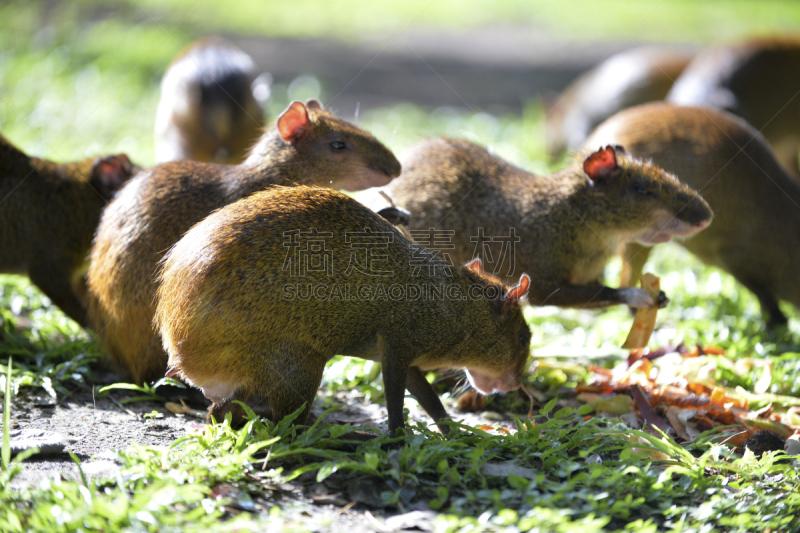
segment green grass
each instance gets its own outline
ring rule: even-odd
[[[538,405],[546,419],[537,425],[520,421],[516,434],[504,435],[461,426],[461,432],[447,438],[413,424],[402,446],[384,437],[358,445],[354,453],[338,449],[348,426],[319,425],[303,432],[284,421],[276,425],[254,420],[238,431],[225,424],[190,433],[165,449],[137,445],[117,455],[122,471],[112,478],[48,482],[20,491],[8,488],[23,459],[4,460],[0,480],[0,530],[89,531],[313,530],[298,506],[276,498],[279,483],[334,479],[343,484],[359,479],[396,513],[422,501],[437,512],[436,531],[698,531],[800,531],[800,480],[797,470],[774,455],[742,457],[704,437],[687,446],[630,431],[612,420],[581,418],[585,411],[558,410]],[[703,41],[792,26],[800,19],[800,7],[788,2],[694,2],[671,0],[653,4],[620,1],[459,3],[410,0],[377,4],[307,0],[296,3],[240,1],[235,9],[217,0],[204,2],[201,10],[191,11],[196,2],[61,2],[48,11],[35,2],[0,5],[0,125],[3,134],[30,153],[62,161],[122,150],[142,165],[153,163],[152,132],[161,71],[177,51],[201,32],[226,30],[278,36],[328,36],[346,39],[353,35],[398,32],[410,22],[425,27],[463,29],[489,22],[526,22],[571,37],[623,37]],[[751,391],[761,372],[737,373],[728,361],[746,357],[772,358],[775,362],[770,393],[800,396],[800,323],[796,309],[786,307],[790,327],[775,333],[765,333],[756,300],[728,275],[703,265],[675,245],[656,249],[649,270],[662,277],[662,287],[673,301],[661,314],[653,344],[717,344],[731,356],[717,358],[716,380]],[[23,387],[62,396],[77,386],[92,385],[99,352],[93,341],[22,277],[0,276],[0,377],[5,403]],[[446,135],[467,137],[493,147],[497,154],[533,171],[546,173],[540,108],[532,101],[520,116],[495,116],[452,109],[430,111],[408,104],[363,112],[360,123],[397,151],[422,136]],[[614,364],[631,320],[625,308],[598,312],[527,308],[537,362],[528,380],[551,398],[587,374],[578,363]],[[323,405],[333,405],[336,391],[353,390],[365,402],[383,401],[379,367],[370,362],[337,358],[329,366],[320,395]],[[274,117],[303,88],[275,87],[269,115]],[[498,410],[521,413],[528,408],[510,398],[493,400]],[[513,462],[512,472],[493,476],[486,466]],[[641,452],[651,446],[669,457],[656,463]],[[608,269],[609,281],[619,275],[616,261]],[[642,436],[648,444],[631,443],[630,435]],[[11,380],[6,365],[8,355],[14,357]],[[154,390],[136,391],[152,398]],[[112,17],[108,5],[121,9]]]

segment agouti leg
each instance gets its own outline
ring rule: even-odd
[[[412,366],[408,368],[406,380],[406,388],[412,394],[427,413],[436,422],[449,417],[438,395],[432,386],[426,379],[422,371],[417,366]],[[444,434],[449,433],[449,426],[443,425],[438,425],[440,431]]]
[[[274,421],[279,421],[299,408],[305,403],[305,408],[302,414],[296,419],[296,423],[302,424],[306,422],[321,382],[325,364],[325,359],[317,354],[308,352],[287,351],[264,358],[270,362],[265,369],[267,387],[256,392],[262,393],[266,392],[272,412]]]
[[[633,287],[637,286],[645,264],[649,257],[652,248],[635,243],[628,243],[623,253],[623,266],[620,277],[620,287]]]
[[[562,284],[545,295],[546,291],[540,291],[534,295],[529,295],[529,302],[534,305],[553,305],[563,307],[598,308],[618,304],[625,304],[636,308],[645,307],[649,304],[657,304],[661,307],[669,301],[666,296],[660,297],[658,302],[654,302],[647,292],[639,288],[630,287],[615,289],[598,284],[580,285]]]
[[[404,428],[403,403],[406,387],[407,376],[409,371],[409,365],[400,359],[395,351],[388,347],[383,339],[379,339],[384,387],[388,417],[389,432],[391,436],[395,435],[398,429]]]
[[[786,324],[788,321],[787,317],[783,314],[779,307],[779,303],[769,291],[759,284],[742,280],[740,280],[744,286],[748,288],[758,298],[764,318],[768,329],[773,329],[774,327]]]
[[[49,263],[38,263],[35,267],[30,270],[29,275],[32,282],[56,305],[68,316],[75,321],[82,327],[87,327],[87,311],[71,286],[69,274],[59,266],[54,266]]]

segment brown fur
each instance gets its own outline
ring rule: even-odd
[[[390,432],[403,426],[402,403],[406,385],[436,421],[447,415],[427,381],[420,384],[421,370],[458,366],[505,381],[508,390],[515,389],[529,353],[530,333],[516,298],[503,299],[510,289],[492,278],[433,258],[432,267],[414,275],[412,266],[425,251],[404,237],[396,228],[351,198],[326,188],[271,188],[223,208],[196,225],[176,245],[164,259],[155,323],[170,356],[169,367],[189,382],[206,389],[221,384],[234,395],[216,401],[210,412],[219,420],[230,407],[228,398],[245,399],[254,393],[268,396],[276,420],[306,404],[306,415],[319,387],[325,363],[336,353],[381,361],[383,368]],[[292,275],[287,235],[296,230],[304,232],[314,229],[332,234],[324,240],[324,250],[330,250],[331,270]],[[442,285],[457,288],[465,296],[469,286],[492,287],[496,297],[410,299],[381,297],[378,287]],[[354,251],[347,233],[369,231],[391,238],[370,274],[348,271]],[[300,298],[307,285],[328,287],[321,298]],[[326,298],[334,285],[350,288],[349,298]],[[358,287],[369,287],[377,297],[355,300]]]
[[[761,135],[742,120],[727,113],[701,108],[679,107],[663,103],[642,106],[619,113],[600,126],[590,138],[589,143],[622,142],[637,157],[649,158],[656,164],[674,173],[702,194],[714,211],[715,219],[709,228],[681,244],[703,261],[728,271],[759,298],[763,312],[771,325],[787,321],[778,306],[778,300],[785,300],[800,307],[800,243],[796,242],[800,233],[800,186],[779,163]],[[640,273],[650,249],[631,245],[625,254],[635,273]]]
[[[66,314],[82,326],[87,326],[86,311],[82,300],[85,290],[83,277],[88,266],[88,251],[103,208],[123,182],[138,170],[123,154],[102,159],[91,158],[79,162],[60,164],[42,159],[29,157],[0,135],[0,259],[0,272],[25,274]],[[106,173],[99,165],[100,161],[112,160],[118,165],[116,174]]]
[[[126,187],[104,213],[92,251],[92,261],[89,272],[90,320],[119,369],[137,383],[154,380],[164,375],[167,357],[151,325],[154,303],[156,265],[166,251],[191,227],[215,210],[274,184],[289,185],[307,183],[354,188],[385,183],[398,174],[400,166],[393,154],[368,133],[324,111],[309,108],[312,125],[291,144],[285,143],[274,126],[267,131],[242,165],[229,166],[187,161],[165,163],[143,172]],[[332,141],[346,142],[347,149],[334,152],[329,147]]]
[[[191,160],[227,164],[237,164],[243,161],[249,149],[262,134],[264,123],[264,114],[251,89],[254,78],[254,64],[249,55],[224,39],[213,37],[195,41],[170,64],[161,83],[161,96],[157,112],[155,132],[156,161],[160,163],[176,160]]]
[[[662,99],[666,96],[675,81],[695,54],[676,49],[644,47],[632,49],[613,55],[576,80],[551,102],[546,101],[546,142],[548,155],[552,162],[566,150],[578,150],[595,127],[618,111],[636,105]]]
[[[779,161],[796,177],[800,177],[798,166],[798,150],[800,146],[800,98],[796,95],[800,86],[800,39],[789,37],[751,40],[740,44],[715,47],[698,54],[678,79],[666,99],[678,105],[708,107],[725,110],[743,118],[764,136],[772,147]]]
[[[583,153],[566,169],[552,176],[536,176],[511,165],[469,141],[436,138],[418,144],[403,159],[403,173],[389,188],[395,202],[411,211],[411,230],[437,229],[454,231],[451,250],[439,248],[460,263],[482,252],[473,240],[483,227],[485,236],[508,236],[512,227],[521,241],[515,246],[514,263],[506,260],[497,275],[512,280],[520,271],[529,272],[532,282],[529,298],[531,303],[573,307],[597,307],[637,301],[637,306],[652,305],[652,300],[637,289],[612,289],[599,283],[607,260],[620,251],[624,244],[643,237],[646,232],[679,222],[687,232],[701,229],[712,217],[709,207],[697,193],[657,166],[632,158],[617,150],[619,175],[592,183],[582,169]],[[500,247],[491,246],[495,258],[499,255]]]

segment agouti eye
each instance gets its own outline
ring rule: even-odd
[[[344,142],[340,141],[334,141],[330,143],[331,148],[334,150],[342,150],[346,148],[346,146]]]
[[[634,184],[633,187],[633,191],[637,194],[645,196],[651,196],[652,194],[649,190],[642,185],[640,184]]]

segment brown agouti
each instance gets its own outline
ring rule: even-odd
[[[485,149],[466,140],[434,139],[419,143],[403,159],[403,174],[390,185],[390,195],[396,203],[413,213],[409,229],[413,238],[460,262],[476,257],[484,258],[484,267],[503,279],[512,279],[522,270],[532,277],[529,300],[532,304],[571,307],[598,307],[624,303],[634,307],[650,307],[655,303],[646,291],[636,288],[613,289],[600,284],[607,260],[619,252],[626,243],[636,241],[650,243],[664,242],[675,236],[688,236],[706,227],[713,215],[705,201],[694,191],[657,166],[631,157],[619,147],[609,146],[594,153],[581,155],[569,167],[551,176],[535,176],[492,155]],[[664,306],[667,301],[662,292],[658,304]]]
[[[597,125],[618,111],[635,105],[662,99],[667,95],[673,83],[695,54],[687,51],[671,48],[644,47],[627,50],[609,57],[571,84],[559,95],[545,100],[546,122],[546,141],[547,153],[551,161],[555,161],[566,150],[579,150],[591,132]]]
[[[165,374],[167,357],[151,325],[154,303],[156,265],[163,255],[186,231],[213,211],[271,185],[316,184],[351,190],[358,190],[387,183],[400,172],[400,165],[392,153],[367,132],[323,110],[318,102],[311,100],[305,105],[294,101],[261,139],[243,165],[231,166],[185,161],[166,163],[144,171],[127,185],[104,213],[93,245],[89,275],[90,320],[120,370],[139,383],[159,378]]]
[[[214,404],[208,414],[218,421],[233,407],[232,400],[245,400],[253,393],[268,397],[276,421],[305,404],[305,414],[297,420],[303,424],[319,388],[325,363],[337,353],[381,362],[391,434],[403,426],[403,398],[406,387],[436,422],[448,416],[436,393],[423,376],[425,370],[446,367],[465,367],[470,382],[483,393],[516,390],[529,353],[531,335],[518,303],[531,282],[525,273],[513,289],[482,273],[479,260],[465,267],[455,266],[409,240],[385,220],[350,197],[329,189],[305,187],[276,187],[254,194],[215,212],[191,229],[171,250],[164,259],[154,321],[169,355],[169,375],[175,375],[200,388]]]
[[[786,322],[777,300],[785,300],[800,307],[800,241],[800,185],[778,162],[763,137],[744,121],[727,113],[704,108],[680,107],[664,103],[654,103],[623,111],[599,126],[587,142],[588,146],[609,142],[622,143],[636,157],[646,158],[678,176],[701,193],[715,213],[715,219],[709,228],[680,243],[704,262],[725,269],[757,296],[770,326]],[[626,251],[627,262],[635,273],[640,274],[650,249],[631,245]]]
[[[800,147],[800,99],[796,96],[800,87],[800,38],[773,38],[752,40],[740,44],[713,48],[698,54],[675,83],[667,96],[667,100],[679,105],[709,107],[725,110],[743,118],[757,130],[761,132],[772,147],[779,161],[796,177],[800,177],[798,166],[798,151]]]
[[[245,159],[247,151],[261,135],[264,124],[264,114],[253,94],[252,88],[255,66],[250,56],[228,41],[217,37],[196,40],[170,64],[162,80],[155,129],[155,150],[157,163],[178,160],[190,160],[238,165]]]
[[[0,135],[0,255],[0,272],[28,275],[33,283],[68,316],[82,326],[87,326],[86,309],[82,300],[85,293],[84,276],[88,267],[88,253],[102,210],[115,193],[138,169],[124,153],[72,163],[62,164],[28,156]]]

